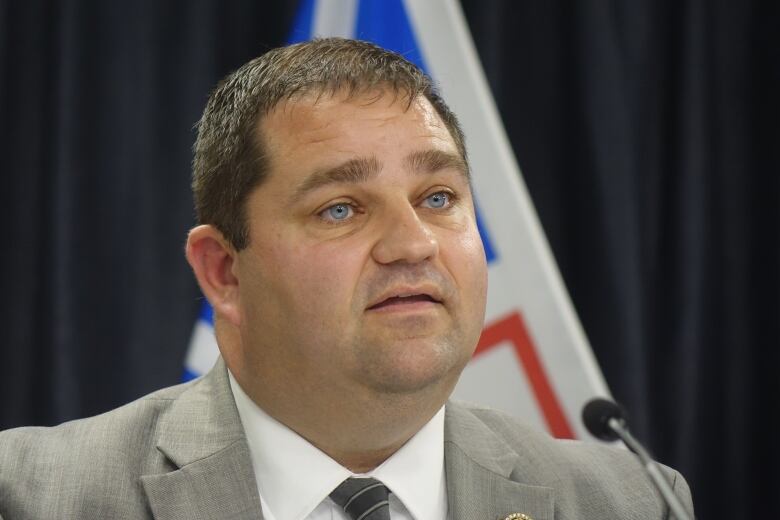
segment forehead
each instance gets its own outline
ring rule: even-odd
[[[300,164],[324,158],[347,158],[351,155],[364,154],[371,148],[373,154],[388,152],[399,146],[456,151],[457,147],[448,129],[430,102],[422,95],[409,100],[407,96],[385,90],[378,90],[354,95],[341,92],[320,95],[306,94],[283,101],[262,118],[258,127],[258,138],[273,171],[273,166],[293,159]]]

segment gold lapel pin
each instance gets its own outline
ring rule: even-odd
[[[503,520],[533,520],[531,517],[525,514],[521,513],[512,513],[502,519]]]

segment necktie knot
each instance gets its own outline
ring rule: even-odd
[[[378,480],[371,478],[360,478],[352,477],[344,481],[330,494],[330,498],[337,504],[342,507],[352,520],[389,520],[389,504],[388,500],[389,492],[388,488]]]

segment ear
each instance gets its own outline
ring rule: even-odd
[[[202,291],[218,315],[234,325],[239,327],[241,314],[240,308],[238,280],[233,272],[233,265],[235,261],[237,252],[224,237],[221,232],[211,225],[201,225],[192,229],[189,233],[186,246],[186,257],[193,270]]]

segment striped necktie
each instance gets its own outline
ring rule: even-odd
[[[389,489],[379,481],[372,478],[348,478],[329,495],[331,499],[345,510],[352,520],[390,520],[388,499]]]

